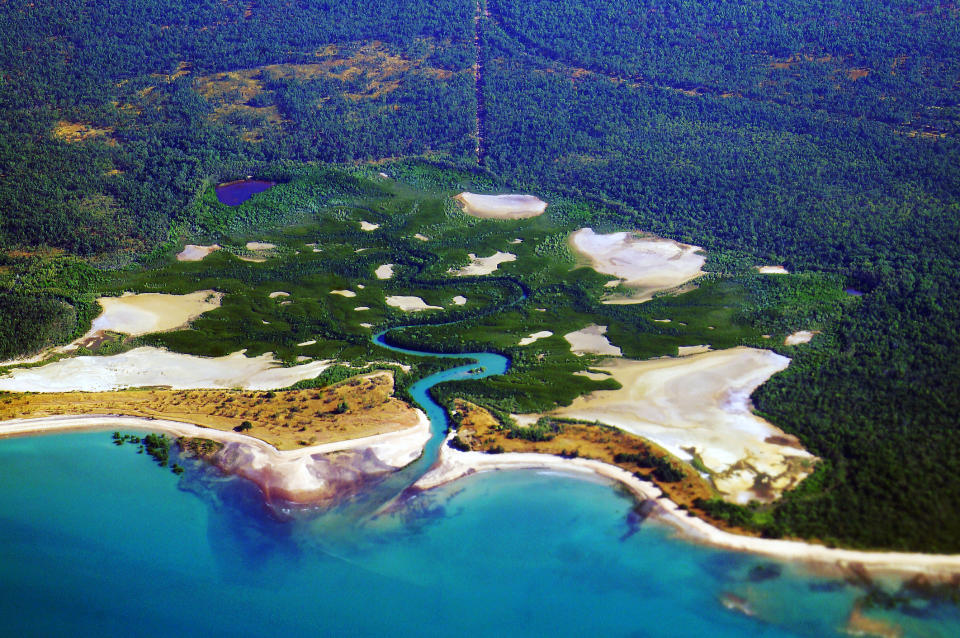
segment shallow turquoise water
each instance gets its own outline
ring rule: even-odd
[[[696,546],[673,538],[669,529],[653,523],[630,525],[631,500],[609,485],[542,472],[503,472],[475,476],[412,499],[395,512],[349,528],[328,525],[324,517],[278,521],[265,509],[254,487],[240,479],[218,477],[213,471],[194,466],[180,479],[127,446],[115,448],[107,432],[0,440],[0,636],[264,636],[297,635],[350,636],[813,636],[836,635],[860,591],[844,585],[835,591],[813,591],[825,581],[785,569],[778,578],[754,583],[747,577],[758,559]],[[956,610],[944,607],[931,622],[890,616],[915,625],[907,635],[960,636]],[[728,590],[748,599],[758,619],[725,609],[719,597]]]

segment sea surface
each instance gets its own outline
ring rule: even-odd
[[[114,446],[107,431],[0,440],[0,636],[486,636],[761,637],[838,635],[862,590],[825,575],[808,574],[789,565],[703,547],[675,538],[671,529],[653,521],[639,522],[631,499],[612,485],[553,473],[520,471],[480,474],[394,504],[391,510],[359,521],[302,511],[288,518],[268,509],[253,484],[187,461],[187,473],[178,477],[129,445]],[[872,610],[869,616],[898,623],[909,636],[958,636],[960,624],[956,606],[917,602],[909,615]],[[726,594],[738,595],[754,617],[723,606]]]

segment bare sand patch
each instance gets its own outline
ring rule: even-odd
[[[298,347],[306,347],[314,345],[317,343],[317,340],[313,339],[315,340],[308,340],[297,344]]]
[[[394,269],[394,264],[384,264],[375,269],[375,275],[378,279],[383,280],[391,279],[394,275],[393,267]]]
[[[289,297],[290,293],[283,291],[274,291],[276,292],[272,292],[267,296],[272,299],[283,297]]]
[[[331,290],[329,294],[344,296],[342,297],[352,298],[357,296],[356,292],[350,290],[344,289],[342,290]]]
[[[612,377],[607,373],[596,372],[587,370],[588,371],[578,371],[573,373],[574,375],[586,377],[586,378],[597,381],[602,381]]]
[[[454,305],[464,305],[468,302],[467,298],[461,295],[458,295],[454,297],[451,300]]]
[[[524,219],[539,216],[546,210],[547,203],[534,196],[521,194],[486,195],[464,192],[452,198],[460,204],[466,214],[476,217],[492,219]]]
[[[793,333],[787,336],[784,341],[784,344],[790,346],[804,344],[810,342],[815,335],[820,333],[820,331],[813,331],[801,330]]]
[[[767,265],[763,266],[756,266],[757,271],[761,274],[784,274],[782,275],[790,274],[788,270],[784,266],[780,265]]]
[[[788,367],[789,359],[768,350],[738,347],[677,358],[664,358],[646,361],[610,360],[594,368],[610,373],[623,387],[618,390],[594,392],[553,413],[564,417],[605,423],[646,438],[660,445],[679,458],[690,460],[697,455],[711,472],[716,488],[729,500],[743,503],[751,499],[770,500],[795,485],[811,471],[814,458],[776,427],[752,413],[750,394],[773,374]]]
[[[701,345],[683,346],[678,346],[678,356],[682,357],[711,351],[711,346],[706,344],[699,344]]]
[[[180,253],[176,255],[176,260],[189,262],[200,261],[213,252],[220,250],[221,247],[217,244],[207,246],[199,245],[187,244]]]
[[[469,253],[468,256],[471,260],[470,264],[459,269],[448,271],[457,276],[475,276],[491,274],[497,270],[502,263],[512,262],[516,260],[515,254],[498,251],[491,256],[482,258],[473,253]]]
[[[532,333],[527,337],[521,338],[518,343],[519,346],[524,346],[532,344],[541,339],[553,336],[554,333],[550,331],[546,330]]]
[[[362,327],[369,329],[373,327],[373,325],[369,323],[360,323],[359,325]]]
[[[256,357],[246,357],[242,351],[216,358],[209,358],[176,353],[152,347],[141,347],[120,354],[109,356],[82,356],[65,359],[39,367],[15,369],[0,379],[0,390],[23,392],[65,392],[74,391],[95,392],[135,387],[162,386],[174,389],[199,389],[240,388],[254,390],[266,390],[286,387],[298,381],[315,377],[331,365],[331,361],[319,361],[299,366],[281,367],[270,352]]]
[[[370,307],[368,306],[358,306],[354,308],[354,311],[358,312],[362,311],[366,311],[370,309]]]
[[[258,263],[263,263],[267,261],[267,259],[263,257],[259,257],[247,256],[237,255],[238,259],[245,262]]]
[[[367,221],[359,221],[361,229],[366,232],[371,232],[377,230],[380,226],[380,224],[371,223]]]
[[[564,338],[570,343],[572,352],[579,356],[586,354],[621,356],[621,349],[610,343],[606,336],[607,326],[592,324],[580,330],[566,334]]]
[[[442,307],[429,305],[421,298],[416,296],[387,296],[386,301],[387,305],[398,308],[407,312],[415,312],[435,309],[442,310]]]
[[[258,242],[252,241],[246,243],[245,247],[249,250],[268,250],[276,248],[276,245],[271,243],[265,242]]]
[[[413,237],[417,239],[424,242],[429,241],[429,237],[426,236],[420,233],[416,233]]]
[[[635,292],[627,297],[611,297],[603,303],[639,303],[651,299],[655,293],[673,289],[704,274],[702,267],[706,260],[699,247],[653,236],[639,236],[634,233],[622,232],[601,235],[596,233],[590,228],[583,228],[573,233],[570,238],[571,246],[575,252],[588,260],[590,266],[599,273],[612,275],[620,278],[616,283],[632,288]]]
[[[126,293],[119,297],[102,297],[97,300],[104,311],[92,322],[91,330],[76,342],[81,344],[105,331],[112,331],[134,336],[177,329],[185,327],[195,318],[204,313],[220,306],[224,294],[211,290],[203,290],[184,295],[178,295],[155,293],[144,293],[140,294]]]

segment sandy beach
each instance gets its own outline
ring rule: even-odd
[[[427,490],[475,473],[498,470],[542,469],[604,477],[623,485],[638,499],[654,501],[657,505],[653,514],[658,519],[673,526],[686,538],[725,549],[746,552],[808,564],[812,567],[861,565],[873,573],[904,575],[922,573],[947,579],[960,571],[960,555],[945,555],[893,552],[876,552],[829,548],[824,546],[796,541],[757,538],[725,532],[677,508],[654,484],[641,481],[623,469],[593,460],[580,458],[571,459],[539,454],[460,452],[444,444],[438,461],[430,471],[414,484],[415,489]]]
[[[0,422],[0,438],[89,430],[142,430],[165,433],[177,437],[195,437],[211,439],[226,445],[213,461],[227,471],[244,477],[257,483],[269,497],[300,503],[310,503],[330,498],[332,493],[343,488],[344,480],[362,481],[365,473],[380,473],[403,467],[418,458],[430,436],[430,423],[425,413],[417,409],[418,423],[412,427],[385,434],[306,447],[296,450],[280,451],[263,441],[236,432],[216,430],[168,420],[108,415],[61,416],[32,419],[18,419]],[[333,463],[326,456],[334,452],[355,452],[345,457],[354,467]]]

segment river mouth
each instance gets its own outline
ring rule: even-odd
[[[229,206],[237,206],[247,201],[255,195],[265,191],[274,186],[276,182],[264,180],[250,179],[243,179],[219,184],[215,189],[215,193],[218,201],[222,204]]]

